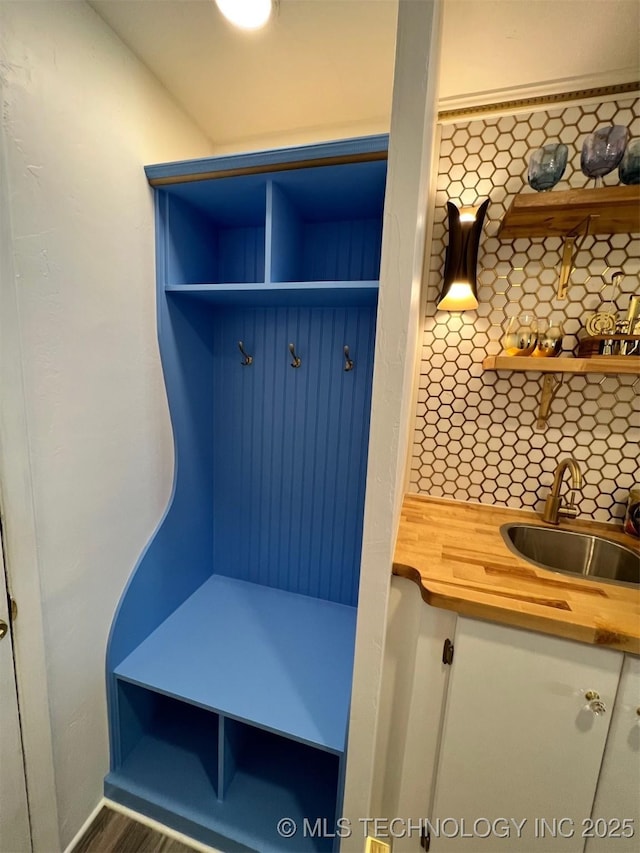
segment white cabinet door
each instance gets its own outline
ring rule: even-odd
[[[586,853],[636,853],[640,848],[640,658],[626,656],[611,723],[593,811],[593,821],[586,847]],[[620,826],[618,822],[626,819],[628,823]]]
[[[622,653],[460,617],[456,629],[455,652],[448,694],[431,829],[431,852],[456,851],[503,853],[583,853],[583,821],[590,817],[623,657]],[[608,711],[599,717],[586,707],[586,692],[597,690]]]

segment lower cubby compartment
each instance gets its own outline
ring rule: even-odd
[[[318,851],[329,851],[335,848],[331,830],[335,823],[340,775],[340,756],[295,741],[118,679],[117,688],[118,743],[115,752],[115,766],[105,779],[105,796],[224,851],[256,850],[262,853]],[[294,822],[298,829],[289,839],[278,834],[279,821],[286,818]]]
[[[116,771],[130,777],[141,787],[156,790],[164,796],[187,796],[200,807],[207,808],[218,796],[219,717],[216,713],[138,686],[117,680],[117,706],[119,741],[115,755]]]
[[[338,756],[227,718],[222,718],[224,752],[221,785],[223,792],[223,823],[231,836],[259,850],[298,851],[329,851],[334,848],[330,830],[335,824],[340,762]],[[290,838],[283,838],[278,831],[279,821],[286,818],[294,822],[298,830]],[[234,755],[229,759],[230,750]]]

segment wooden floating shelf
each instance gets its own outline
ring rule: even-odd
[[[640,185],[626,186],[621,185],[591,189],[576,189],[535,193],[521,193],[516,195],[500,226],[498,237],[502,239],[514,239],[520,237],[566,236],[584,230],[589,217],[589,234],[640,233]]]
[[[505,370],[521,372],[527,371],[547,373],[597,374],[625,374],[640,375],[640,356],[604,356],[589,358],[560,357],[550,358],[511,356],[488,356],[483,361],[483,370]]]

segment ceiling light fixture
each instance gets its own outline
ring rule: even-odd
[[[272,0],[214,0],[223,16],[236,26],[242,29],[251,30],[258,29],[266,24],[271,14],[273,5]]]
[[[477,208],[465,208],[459,209],[451,202],[447,201],[449,240],[446,256],[443,287],[437,305],[437,310],[454,311],[476,310],[478,306],[476,278],[477,257],[480,237],[489,200],[487,199]]]

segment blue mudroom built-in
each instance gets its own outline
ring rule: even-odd
[[[223,850],[295,851],[335,849],[336,839],[302,831],[289,840],[277,831],[279,818],[333,825],[341,810],[354,650],[386,168],[386,135],[294,148],[146,167],[155,198],[158,335],[174,438],[175,460],[174,488],[166,513],[132,574],[114,618],[107,653],[111,762],[104,793],[111,799]]]

